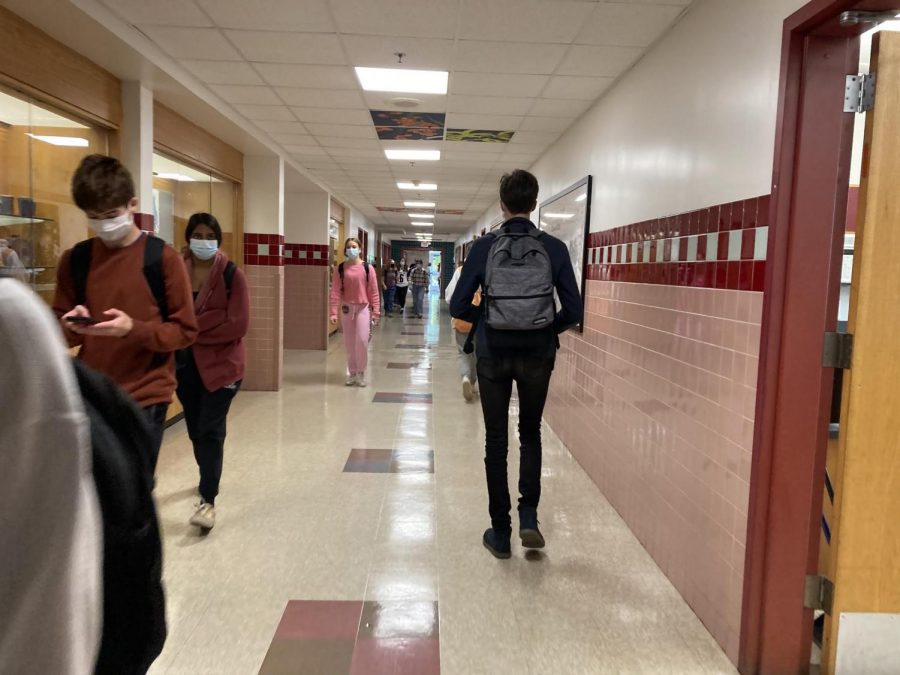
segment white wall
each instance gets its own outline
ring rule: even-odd
[[[255,233],[284,234],[284,160],[276,156],[258,156],[244,155],[244,232]]]
[[[318,192],[294,193],[285,193],[285,242],[290,243],[315,244],[321,245],[328,244],[329,239],[328,227],[330,196],[326,191]]]
[[[663,216],[769,193],[772,172],[783,20],[807,2],[803,0],[696,0],[685,17],[531,168],[541,184],[539,203],[591,173],[594,179],[591,231],[599,231]],[[464,241],[495,220],[500,208],[495,205],[479,219]]]
[[[349,224],[348,236],[356,236],[359,229],[367,230],[369,239],[369,250],[368,261],[373,262],[377,256],[376,245],[376,233],[375,226],[370,222],[366,216],[348,205],[347,210],[349,214],[347,219]]]

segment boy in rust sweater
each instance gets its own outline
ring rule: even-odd
[[[117,159],[101,155],[90,155],[84,158],[73,176],[72,193],[76,205],[85,213],[96,236],[62,254],[57,273],[57,285],[53,308],[61,323],[70,346],[80,346],[79,359],[108,376],[133,397],[145,413],[154,435],[154,446],[148,449],[149,465],[154,473],[162,440],[167,410],[175,390],[174,352],[193,344],[198,332],[189,280],[181,257],[171,246],[143,232],[133,223],[138,204],[131,175]]]

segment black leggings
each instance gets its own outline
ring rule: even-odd
[[[406,299],[408,288],[408,286],[402,286],[404,287],[397,286],[396,289],[395,304],[402,308],[406,307],[405,306]]]

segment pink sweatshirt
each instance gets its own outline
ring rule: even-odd
[[[347,261],[344,265],[344,277],[342,282],[339,272],[339,267],[336,267],[333,275],[330,302],[330,314],[333,321],[338,318],[339,308],[342,303],[353,304],[368,304],[372,312],[372,318],[376,320],[380,317],[381,304],[376,271],[373,266],[369,264],[368,284],[366,284],[365,264],[351,264]]]

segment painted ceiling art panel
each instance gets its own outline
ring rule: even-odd
[[[380,140],[415,140],[438,141],[443,140],[445,119],[445,113],[416,113],[401,111],[389,111],[369,110],[378,135]]]
[[[509,143],[515,132],[513,131],[489,130],[455,129],[448,129],[446,133],[446,141],[453,141],[478,142],[487,143]]]

